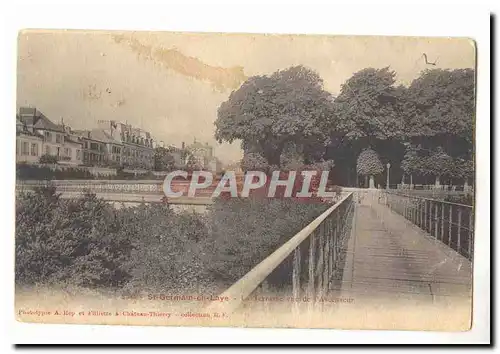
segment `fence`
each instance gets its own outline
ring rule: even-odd
[[[428,190],[451,191],[458,191],[470,193],[473,193],[473,186],[469,185],[435,185],[409,184],[397,184],[395,185],[390,185],[390,188],[409,190]]]
[[[468,259],[472,261],[474,249],[474,215],[472,206],[421,197],[386,191],[384,201],[390,208],[404,217],[437,239]]]
[[[226,303],[214,303],[208,307],[207,311],[231,313],[245,308],[245,300],[255,295],[261,294],[280,294],[295,299],[307,297],[307,306],[311,310],[319,299],[327,293],[331,282],[342,271],[345,254],[344,249],[350,233],[354,209],[353,198],[353,193],[349,193],[332,206],[255,267],[223,293],[219,297],[233,299]],[[298,314],[300,302],[293,302],[293,312]]]
[[[30,190],[36,187],[48,186],[50,185],[56,187],[57,192],[81,192],[88,190],[94,193],[128,193],[132,194],[136,193],[147,194],[163,194],[163,181],[157,181],[139,180],[135,181],[123,180],[125,181],[113,180],[106,181],[100,180],[52,180],[50,181],[17,181],[16,185],[16,189],[20,190]]]

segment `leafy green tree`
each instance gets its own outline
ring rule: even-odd
[[[218,117],[215,123],[216,129],[215,137],[219,142],[241,140],[244,150],[250,152],[259,152],[267,161],[271,165],[280,165],[281,155],[286,143],[292,142],[296,145],[304,148],[305,153],[312,151],[317,152],[318,148],[324,151],[327,138],[325,132],[335,119],[332,113],[333,96],[323,89],[323,82],[316,72],[301,66],[297,66],[276,72],[269,76],[255,76],[250,78],[237,90],[230,95],[229,99],[221,104],[218,111]],[[304,156],[305,160],[312,157]]]
[[[334,106],[336,114],[339,118],[338,126],[333,127],[336,131],[341,132],[347,139],[366,139],[370,145],[377,139],[385,139],[401,136],[404,132],[404,123],[399,113],[402,109],[404,96],[404,87],[395,87],[395,72],[386,67],[382,69],[366,68],[356,73],[342,85],[340,95],[335,99]]]
[[[417,156],[411,156],[411,163],[406,161],[410,156],[405,156],[402,163],[406,166],[411,165],[418,166],[419,173],[423,175],[435,175],[436,183],[440,183],[440,177],[445,176],[449,178],[469,178],[473,176],[473,128],[475,113],[475,98],[474,91],[475,75],[473,69],[461,69],[451,70],[435,69],[425,71],[409,85],[406,95],[407,99],[404,112],[406,136],[407,141],[414,146],[419,146]]]
[[[334,102],[334,111],[338,121],[330,127],[330,143],[327,150],[326,158],[335,160],[336,165],[334,176],[346,183],[353,183],[353,177],[357,180],[356,161],[360,153],[365,149],[370,147],[377,150],[383,157],[391,161],[400,161],[404,153],[404,146],[401,145],[401,141],[404,137],[404,120],[402,114],[405,110],[406,90],[403,86],[395,86],[395,72],[386,67],[381,69],[368,68],[358,71],[341,86],[341,90]],[[394,162],[393,174],[398,168],[398,164]]]
[[[157,171],[169,171],[173,170],[175,165],[175,161],[174,157],[170,154],[168,149],[163,147],[156,147],[154,150],[154,169]]]
[[[267,160],[258,153],[254,153],[250,152],[251,153],[245,153],[242,159],[240,164],[243,171],[257,171],[268,172],[269,168],[269,164],[268,164]]]
[[[39,163],[44,164],[55,164],[59,161],[58,160],[57,156],[54,156],[49,154],[45,154],[39,157]]]
[[[366,184],[366,179],[370,176],[370,187],[374,187],[374,181],[373,177],[382,173],[384,169],[377,153],[369,148],[362,151],[359,156],[357,160],[357,173],[365,177],[365,186]]]

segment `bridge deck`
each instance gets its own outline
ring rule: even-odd
[[[334,307],[327,321],[343,328],[401,329],[414,330],[466,330],[470,327],[472,304],[472,267],[470,261],[455,252],[379,202],[376,194],[366,196],[356,204],[351,235],[347,248],[345,266],[341,283],[331,290],[331,296],[352,299],[350,304],[341,303]]]
[[[433,301],[442,297],[455,296],[466,297],[470,296],[472,279],[471,263],[466,259],[455,252],[379,202],[376,196],[371,197],[367,196],[356,207],[352,233],[348,246],[343,279],[341,287],[343,296],[351,296],[357,298],[367,295],[372,298],[381,297],[385,299],[392,298],[412,298],[419,297]]]

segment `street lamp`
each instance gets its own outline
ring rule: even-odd
[[[387,174],[386,189],[389,189],[389,175],[390,167],[391,167],[390,163],[387,163],[386,168],[387,166]]]

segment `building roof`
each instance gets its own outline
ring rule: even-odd
[[[91,138],[99,141],[109,143],[120,144],[123,143],[119,140],[114,138],[109,134],[103,130],[101,129],[92,129],[91,132]]]
[[[50,131],[64,132],[64,128],[62,126],[55,124],[51,121],[40,111],[35,108],[29,107],[20,107],[18,116],[15,117],[23,123],[29,126],[33,126],[35,129],[52,130]]]
[[[65,137],[65,143],[75,144],[82,145],[82,142],[77,141],[68,137]]]

